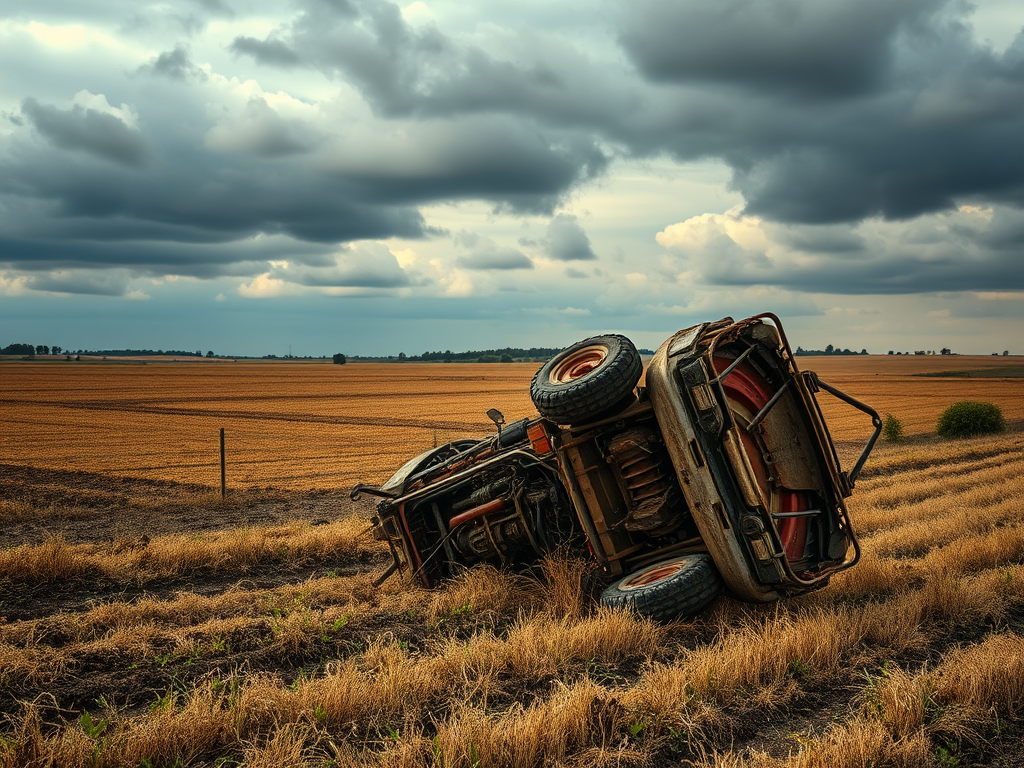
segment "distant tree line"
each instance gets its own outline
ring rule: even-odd
[[[561,351],[562,348],[508,348],[454,352],[449,350],[432,352],[428,351],[418,355],[407,356],[403,353],[399,354],[397,358],[387,358],[401,361],[422,362],[475,362],[490,363],[524,361],[544,361]],[[652,350],[640,349],[640,354],[653,354]]]
[[[147,356],[205,357],[201,350],[190,351],[176,350],[145,350],[123,349],[117,349],[113,350],[78,350],[79,354],[94,356],[113,356],[124,357]],[[213,351],[208,351],[205,355],[207,357],[215,357]]]
[[[61,346],[34,345],[23,343],[14,343],[0,349],[0,354],[7,355],[21,355],[25,356],[44,355],[58,355],[65,351]]]
[[[36,354],[34,345],[29,344],[11,344],[0,350],[0,354],[9,355],[32,355]]]
[[[204,357],[203,351],[198,350],[194,351],[168,350],[146,350],[124,349],[100,350],[75,350],[65,349],[60,346],[35,345],[22,343],[14,343],[0,349],[0,354],[7,355],[21,355],[26,356],[71,354],[93,356],[107,356],[128,357],[151,356],[200,357]],[[206,351],[205,357],[211,358],[216,356],[213,351]]]
[[[921,356],[926,355],[934,355],[937,353],[933,350],[918,350],[913,352],[913,355]],[[952,352],[949,348],[942,348],[939,354],[943,356],[957,354]],[[891,355],[910,355],[910,352],[890,351],[886,354]]]
[[[823,350],[806,350],[798,345],[795,355],[799,356],[808,355],[868,355],[867,349],[863,349],[859,352],[851,351],[849,348],[839,349],[830,344]]]
[[[517,358],[547,358],[559,351],[558,349],[544,348],[505,348],[501,349],[475,350],[454,353],[450,350],[432,352],[428,351],[418,356],[414,355],[407,357],[401,352],[398,359],[413,361],[432,362],[474,362],[481,361],[480,358],[488,358],[484,362],[492,361],[500,362],[504,356],[510,362]]]

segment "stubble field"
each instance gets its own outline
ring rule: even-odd
[[[1024,744],[1024,428],[1024,379],[919,377],[918,373],[1013,368],[1012,358],[801,358],[827,381],[904,420],[908,440],[876,448],[849,506],[864,548],[864,561],[819,593],[770,606],[750,606],[723,597],[693,622],[661,625],[595,608],[587,564],[566,557],[549,560],[538,579],[479,569],[432,593],[374,579],[388,561],[380,544],[363,534],[372,506],[348,503],[345,493],[354,480],[381,480],[408,457],[437,441],[488,432],[485,409],[496,406],[511,420],[532,413],[527,390],[535,365],[90,364],[22,363],[0,365],[0,712],[0,766],[540,766],[545,765],[886,766],[1018,765]],[[947,442],[930,434],[943,407],[962,398],[1000,404],[1011,428],[1002,436]],[[863,419],[821,397],[837,440],[850,455],[867,430]],[[230,496],[210,493],[219,478],[216,450],[219,427],[228,434]]]

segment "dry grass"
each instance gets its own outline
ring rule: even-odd
[[[181,535],[113,542],[103,545],[70,545],[58,534],[37,545],[23,545],[0,552],[0,584],[7,582],[44,583],[50,581],[103,578],[122,583],[140,584],[197,572],[242,574],[256,566],[274,562],[286,565],[327,558],[353,561],[383,552],[381,544],[365,536],[359,537],[368,527],[365,521],[354,517],[316,527],[301,522],[282,526],[245,528],[207,534]]]

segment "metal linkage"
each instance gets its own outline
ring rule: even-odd
[[[880,435],[883,427],[883,423],[878,413],[871,407],[836,388],[822,381],[815,372],[809,372],[816,385],[843,401],[872,417],[872,423],[875,429],[854,466],[848,474],[849,482],[852,487],[862,468]]]
[[[822,514],[822,510],[814,509],[808,510],[801,510],[789,512],[772,512],[770,516],[774,519],[780,519],[800,517],[807,517],[816,516]]]
[[[733,370],[751,354],[755,350],[755,345],[751,345],[742,353],[723,371],[710,383],[720,383],[733,372]]]
[[[751,420],[746,428],[748,432],[753,433],[756,428],[769,412],[787,391],[792,379],[787,379],[785,383],[781,386],[764,406]]]

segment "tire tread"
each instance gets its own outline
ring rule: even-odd
[[[615,334],[588,338],[567,348],[547,361],[535,375],[531,383],[531,396],[538,411],[541,415],[559,423],[572,424],[592,420],[611,409],[630,395],[642,375],[643,366],[639,353],[628,338]],[[607,357],[607,362],[586,376],[569,385],[553,384],[547,380],[550,371],[558,361],[577,348],[608,339],[615,340],[614,352]]]
[[[704,608],[721,592],[723,585],[722,580],[709,555],[690,555],[693,560],[691,565],[667,578],[646,587],[628,591],[618,590],[618,585],[628,576],[615,582],[601,594],[600,603],[608,607],[619,609],[631,609],[644,616],[662,622],[691,616]]]

